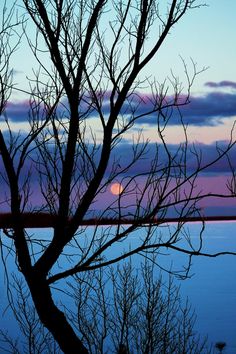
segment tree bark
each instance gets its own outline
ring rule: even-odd
[[[34,276],[28,283],[35,306],[39,317],[44,326],[50,331],[55,339],[58,343],[62,351],[66,354],[88,354],[88,351],[80,340],[71,326],[68,322],[65,316],[62,311],[60,311],[53,301],[51,292],[49,286],[44,278],[38,276]]]

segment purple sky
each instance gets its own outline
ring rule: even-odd
[[[204,131],[206,136],[211,132],[213,128],[224,130],[229,121],[231,125],[236,115],[236,82],[226,81],[218,82],[208,82],[204,85],[210,90],[201,94],[192,94],[189,104],[181,108],[181,112],[183,120],[192,132],[196,130],[200,133]],[[136,130],[142,128],[143,132],[145,138],[154,134],[156,128],[157,114],[156,112],[145,117],[145,114],[153,109],[153,98],[149,93],[141,94],[138,93],[132,96],[123,109],[123,116],[129,118],[129,113],[130,105],[137,106],[136,116],[143,116],[137,119],[135,129],[132,130],[134,135]],[[225,185],[230,176],[230,171],[227,158],[224,158],[206,170],[199,180],[199,188],[205,191],[226,191]],[[21,138],[23,138],[27,132],[27,122],[30,117],[29,112],[29,102],[25,100],[13,102],[9,101],[7,106],[6,113],[16,135],[20,126],[21,132]],[[217,157],[216,144],[222,150],[227,146],[229,135],[225,134],[225,139],[221,140],[213,139],[212,143],[204,142],[204,134],[202,134],[203,138],[199,140],[191,132],[189,144],[194,144],[195,148],[201,155],[202,165]],[[151,137],[147,152],[142,160],[136,162],[129,171],[129,176],[139,175],[147,173],[150,169],[151,161],[155,154],[157,146],[155,141]],[[207,213],[229,213],[234,212],[235,206],[234,199],[220,201],[215,199],[202,201],[202,207],[207,210]],[[128,165],[132,156],[131,133],[121,143],[117,145],[112,154],[112,158],[118,159],[121,167]],[[177,138],[182,128],[179,113],[175,109],[171,112],[168,124],[169,129],[175,132],[176,140],[167,141],[169,149],[173,154],[179,148],[179,142]],[[35,176],[31,161],[25,166],[25,172],[31,168],[32,170],[31,182],[33,187],[31,198],[32,204],[40,205],[41,201],[38,178]],[[189,172],[193,171],[196,166],[196,159],[194,154],[189,151],[187,155],[187,168]],[[104,97],[103,112],[109,114],[109,92]],[[108,189],[102,196],[102,203],[112,201],[113,197]],[[233,166],[235,167],[235,158],[236,150],[234,147],[228,155]],[[165,153],[162,145],[158,144],[161,161],[165,162]],[[93,130],[99,138],[99,127],[92,123]],[[96,121],[96,113],[92,112],[91,117],[91,121]],[[172,103],[173,97],[167,96],[165,101]],[[95,204],[96,209],[101,207],[99,199]],[[179,102],[185,99],[185,95],[179,95]],[[5,194],[5,189],[2,184],[1,195]],[[111,171],[112,164],[109,164],[107,174]],[[118,180],[126,177],[123,173]],[[1,121],[4,122],[4,117],[0,117]],[[42,116],[43,118],[43,108],[41,108]],[[7,132],[3,130],[4,133],[7,137]],[[60,115],[63,112],[59,110]],[[222,209],[222,202],[224,206]]]
[[[195,144],[196,149],[201,150],[203,162],[215,157],[217,153],[215,147],[217,143],[222,149],[227,144],[236,115],[236,52],[233,44],[236,33],[235,19],[236,5],[235,0],[228,0],[227,7],[223,1],[208,0],[206,6],[191,11],[174,27],[157,56],[145,69],[140,79],[154,76],[160,85],[165,79],[170,86],[171,72],[182,81],[185,87],[187,83],[182,58],[184,59],[191,78],[192,62],[197,63],[197,70],[208,67],[197,76],[191,91],[190,103],[181,109],[182,118],[177,110],[163,112],[170,115],[165,135],[170,151],[174,152],[183,140],[180,123],[182,119],[187,126],[189,144]],[[151,142],[144,160],[139,161],[131,168],[130,175],[147,172],[150,167],[150,161],[154,154],[157,145],[160,141],[156,127],[157,113],[150,114],[147,118],[144,114],[153,108],[154,99],[146,85],[143,91],[137,92],[130,99],[123,108],[123,117],[129,119],[130,106],[138,104],[136,115],[141,115],[130,132],[117,147],[115,151],[115,157],[120,160],[121,165],[128,164],[131,151],[131,142],[138,130],[142,128],[143,140],[147,139]],[[11,61],[14,73],[14,87],[21,90],[29,90],[29,78],[34,77],[33,70],[37,70],[38,64],[28,46],[27,41],[22,39],[19,48],[15,51]],[[23,138],[28,130],[27,122],[30,117],[29,113],[29,96],[20,91],[14,90],[8,103],[6,111],[14,134],[20,133]],[[225,183],[229,177],[229,168],[227,160],[224,159],[205,171],[198,186],[210,191],[212,189],[225,190]],[[89,124],[95,134],[99,145],[102,141],[101,132],[101,125],[96,123],[97,117],[95,112],[91,112],[89,119]],[[207,207],[217,208],[228,213],[228,208],[234,207],[234,200],[219,202],[215,200],[211,202],[207,201]],[[32,175],[32,202],[39,203],[38,181],[33,170]],[[109,114],[109,91],[104,95],[103,110],[105,114]],[[187,154],[188,172],[193,169],[195,165],[193,155]],[[6,136],[4,117],[0,117],[0,128]],[[108,190],[102,195],[102,200],[113,198]],[[27,34],[33,38],[34,26],[27,27]],[[230,153],[231,164],[235,164],[235,148]],[[185,99],[185,91],[184,88],[178,99],[180,101]],[[6,190],[2,183],[0,190],[0,195],[4,195]],[[170,93],[166,97],[167,102],[174,101]],[[62,114],[62,107],[57,111]],[[29,161],[26,170],[30,167]],[[14,0],[8,0],[9,4]],[[43,107],[40,111],[43,115]],[[225,207],[222,210],[222,202]]]

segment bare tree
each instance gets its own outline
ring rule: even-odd
[[[141,354],[169,353],[178,354],[186,353],[190,354],[211,353],[211,349],[207,342],[207,338],[201,340],[194,328],[196,317],[187,300],[183,301],[180,296],[180,290],[173,282],[172,276],[164,280],[155,270],[155,265],[147,261],[138,268],[130,262],[114,267],[109,267],[105,272],[100,268],[76,277],[75,282],[71,284],[67,295],[76,303],[77,311],[70,311],[69,315],[76,326],[84,342],[90,353],[98,354],[107,353],[126,354],[130,353]],[[29,292],[22,280],[15,279],[14,286],[16,295],[13,300],[15,313],[21,332],[20,340],[15,340],[5,332],[0,332],[0,346],[6,353],[8,348],[10,353],[57,353],[61,352],[52,337],[41,324],[34,308],[31,304]]]
[[[147,257],[148,253],[158,254],[165,250],[179,251],[189,256],[189,266],[193,255],[217,256],[202,252],[202,239],[203,225],[198,244],[193,244],[183,228],[188,217],[202,215],[198,202],[207,197],[230,197],[226,195],[201,192],[197,184],[199,175],[226,156],[234,144],[232,137],[224,151],[218,147],[216,157],[207,163],[203,162],[201,153],[195,147],[188,144],[187,129],[182,120],[181,107],[189,103],[191,86],[198,72],[194,63],[192,76],[184,65],[187,87],[184,95],[182,85],[174,76],[170,79],[171,93],[165,84],[160,85],[148,78],[143,80],[141,75],[143,70],[156,55],[173,26],[190,10],[202,6],[195,0],[171,0],[163,9],[158,1],[152,0],[114,2],[106,0],[91,1],[59,0],[22,0],[24,12],[23,25],[24,34],[39,66],[39,70],[34,70],[35,78],[30,80],[29,113],[29,132],[15,134],[9,118],[6,104],[12,87],[9,57],[13,51],[9,41],[14,30],[8,17],[4,17],[0,41],[6,44],[1,47],[1,115],[5,117],[8,132],[0,130],[0,146],[3,169],[1,176],[6,185],[6,195],[4,201],[9,204],[11,218],[1,245],[15,254],[18,270],[23,274],[40,320],[52,335],[64,353],[89,353],[62,307],[57,305],[53,296],[55,283],[65,285],[64,279],[105,267],[135,254]],[[152,160],[147,159],[148,143],[140,134],[133,138],[129,158],[124,164],[116,153],[116,149],[140,120],[156,113],[156,129],[158,140]],[[26,211],[30,219],[42,211],[50,215],[53,234],[45,240],[27,232]],[[177,113],[182,124],[184,141],[176,151],[172,151],[165,139],[165,132],[173,115]],[[118,180],[122,182],[122,188],[115,201],[105,204],[96,212],[94,206],[97,199],[101,198],[112,182]],[[42,203],[40,209],[34,206],[31,196],[33,179],[38,181],[41,191]],[[177,217],[177,224],[164,236],[160,225],[171,212]],[[132,171],[142,158],[148,162],[148,169],[134,175]],[[87,218],[93,218],[95,226],[91,235],[86,227]],[[148,87],[151,92],[146,103],[140,93],[143,87]],[[98,226],[108,217],[113,218],[113,225],[105,227]],[[194,161],[194,170],[188,168],[189,153]],[[35,39],[27,30],[27,25],[35,28]],[[135,232],[135,242],[130,242]],[[92,118],[96,120],[95,124],[90,123]]]
[[[154,265],[146,262],[139,271],[133,268],[130,262],[111,270],[107,274],[107,280],[101,270],[95,270],[85,279],[78,278],[72,296],[77,298],[78,310],[78,326],[90,353],[106,353],[109,347],[109,353],[149,353],[210,353],[211,349],[207,345],[206,340],[201,341],[194,330],[195,316],[188,303],[181,300],[179,288],[174,285],[172,277],[165,281],[156,274]]]
[[[1,329],[0,332],[0,350],[5,353],[17,354],[30,353],[34,354],[45,353],[52,354],[61,352],[57,343],[51,334],[43,325],[40,321],[31,300],[29,290],[21,277],[14,277],[10,287],[11,289],[11,298],[10,305],[18,325],[19,329],[14,335],[9,334],[7,330]]]

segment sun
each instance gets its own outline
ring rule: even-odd
[[[120,195],[122,193],[123,189],[123,187],[120,183],[116,182],[117,183],[113,183],[110,188],[110,190],[113,195]]]

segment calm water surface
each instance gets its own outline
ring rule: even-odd
[[[209,341],[213,344],[218,341],[223,341],[227,343],[225,354],[236,354],[236,256],[222,256],[216,258],[194,257],[191,272],[192,278],[182,281],[176,279],[176,283],[181,286],[181,293],[183,297],[188,297],[197,315],[196,330],[203,335],[208,335]],[[206,224],[206,228],[204,234],[204,250],[214,252],[231,250],[236,252],[236,222],[214,222]],[[173,268],[177,268],[185,264],[186,258],[178,253],[175,254],[162,256],[160,260],[162,264],[167,266],[173,262]],[[1,315],[0,322],[0,327],[8,329],[10,333],[15,333],[16,327],[9,311],[5,311],[4,315]],[[3,268],[1,263],[1,272],[0,276],[1,286],[1,297],[0,310],[2,314],[7,305],[4,284]],[[200,229],[200,224],[193,223],[187,226],[193,242],[197,241],[197,237]],[[49,230],[41,229],[39,233],[46,237]],[[117,252],[117,249],[109,252]],[[134,262],[138,262],[136,258]]]

